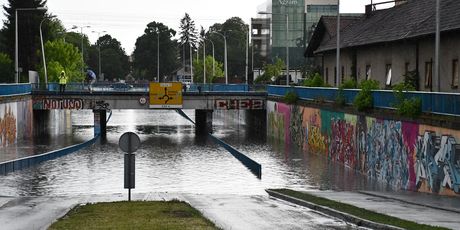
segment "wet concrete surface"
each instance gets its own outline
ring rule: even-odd
[[[314,195],[352,205],[376,212],[419,223],[435,226],[439,226],[454,229],[460,229],[460,212],[453,210],[446,210],[442,207],[449,207],[451,202],[455,203],[460,202],[458,198],[454,198],[406,192],[398,193],[366,192],[347,192],[325,191],[308,191],[308,193]]]
[[[156,193],[139,194],[133,193],[132,200],[169,200],[176,199],[188,202],[194,207],[204,214],[204,216],[212,221],[219,227],[225,229],[358,229],[358,227],[349,224],[342,221],[307,208],[299,206],[280,200],[272,199],[267,195],[255,195],[251,196],[237,195],[213,195],[191,194]],[[127,199],[126,194],[115,194],[104,196],[100,195],[73,197],[0,197],[0,217],[1,229],[46,229],[56,220],[63,216],[76,205],[89,203],[119,201]]]

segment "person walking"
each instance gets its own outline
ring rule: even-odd
[[[62,70],[58,78],[59,78],[59,92],[61,93],[65,92],[65,90],[67,82],[67,77],[64,70]]]
[[[88,84],[88,89],[91,94],[92,92],[92,84],[94,84],[96,80],[96,75],[92,70],[88,69],[87,68],[86,75],[86,80]]]

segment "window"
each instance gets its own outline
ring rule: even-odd
[[[334,86],[337,86],[337,67],[334,67]]]
[[[452,88],[458,88],[459,82],[459,63],[458,59],[456,59],[452,61]]]
[[[430,88],[432,85],[432,63],[431,61],[429,62],[425,62],[425,88]]]
[[[391,64],[387,64],[386,67],[386,86],[391,86],[392,76],[392,68]]]
[[[342,66],[341,71],[341,84],[345,83],[344,82],[345,74],[345,70],[344,66]]]
[[[411,63],[407,62],[405,64],[405,75],[408,75],[409,71],[410,64]]]
[[[270,30],[268,29],[262,29],[261,32],[262,35],[269,35],[270,34]]]
[[[326,85],[328,82],[329,75],[328,68],[326,68],[325,73],[325,79]]]
[[[365,80],[367,80],[371,79],[371,65],[366,65],[366,76]]]

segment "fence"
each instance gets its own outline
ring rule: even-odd
[[[426,92],[417,92],[411,91],[405,93],[406,98],[420,98],[422,105],[422,112],[449,115],[460,116],[460,94],[454,93]],[[334,102],[339,94],[339,90],[335,88],[307,87],[270,86],[267,86],[267,94],[270,96],[283,96],[288,92],[293,91],[303,100],[320,100],[330,102]],[[374,107],[381,108],[394,109],[394,105],[396,101],[393,91],[387,90],[374,90],[372,93]],[[360,90],[356,89],[343,89],[343,95],[346,104],[352,104],[354,99]]]

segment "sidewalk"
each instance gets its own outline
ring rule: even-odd
[[[385,192],[370,192],[366,191],[352,192],[320,191],[316,190],[314,191],[308,191],[309,194],[352,205],[376,212],[423,224],[438,226],[454,229],[460,229],[460,197],[449,197],[411,192],[383,193]]]

